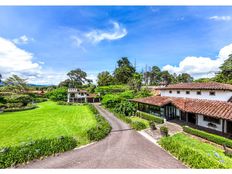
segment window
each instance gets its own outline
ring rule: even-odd
[[[203,120],[209,122],[213,123],[220,124],[220,119],[215,118],[211,117],[204,116]]]
[[[186,94],[190,94],[190,91],[186,91]]]
[[[177,91],[177,94],[180,94],[180,91]]]
[[[210,91],[209,94],[209,95],[214,96],[215,96],[215,92],[214,91]]]
[[[170,95],[172,92],[173,91],[169,91]]]
[[[197,95],[201,95],[201,91],[197,91]]]

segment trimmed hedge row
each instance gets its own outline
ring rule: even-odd
[[[232,148],[232,140],[229,139],[224,137],[209,133],[203,131],[188,127],[189,126],[183,126],[183,128],[184,132],[194,135],[195,135],[208,140],[220,145],[226,145],[228,147]]]
[[[213,168],[217,169],[222,168],[226,168],[228,167],[218,161],[210,158],[205,154],[200,153],[200,152],[195,150],[190,147],[192,146],[187,146],[174,140],[170,137],[166,137],[160,139],[159,143],[164,149],[168,151],[175,156],[180,160],[189,166],[193,168],[202,169],[208,169]]]
[[[32,106],[27,106],[19,108],[6,108],[2,110],[5,112],[11,112],[22,111],[34,109],[39,107],[35,105],[30,105]]]
[[[100,115],[98,111],[93,105],[90,104],[88,105],[90,109],[94,114],[97,122],[97,126],[92,128],[87,131],[87,133],[89,140],[94,141],[98,141],[106,137],[110,132],[112,128],[109,123],[105,120],[105,118]]]
[[[146,126],[143,122],[139,121],[132,121],[130,125],[131,125],[132,128],[137,130],[141,130],[146,128]]]
[[[138,116],[149,121],[153,121],[160,124],[164,123],[164,119],[160,117],[149,114],[141,111],[137,111],[137,116]]]
[[[0,168],[5,168],[12,167],[18,164],[27,162],[34,159],[37,159],[43,156],[48,156],[53,154],[62,152],[67,151],[73,149],[77,146],[77,142],[74,138],[70,137],[65,137],[61,137],[52,139],[43,139],[32,141],[32,142],[17,146],[13,147],[8,147],[1,149],[0,150]]]

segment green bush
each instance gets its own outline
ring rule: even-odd
[[[14,95],[5,96],[6,103],[22,103],[24,107],[25,106],[27,105],[27,104],[32,102],[33,100],[33,98],[28,95],[23,94],[19,94],[18,96],[18,94],[14,94]]]
[[[39,103],[44,102],[49,100],[46,98],[34,98],[34,101],[35,103]]]
[[[57,104],[60,105],[74,105],[74,103],[62,101],[58,101]]]
[[[108,94],[104,96],[103,95],[102,101],[101,103],[108,108],[112,108],[116,106],[116,104],[120,103],[122,101],[122,97],[118,96],[120,95],[112,94]]]
[[[133,99],[134,97],[135,92],[132,90],[127,90],[119,94],[123,99]]]
[[[165,126],[161,126],[160,129],[160,131],[162,135],[167,137],[168,135],[168,131],[169,133],[168,129],[169,128]]]
[[[125,122],[129,124],[133,121],[130,119],[131,118],[122,114],[118,113],[114,110],[115,111],[110,111],[113,112],[116,117]]]
[[[214,169],[223,168],[227,168],[224,164],[218,161],[211,158],[206,154],[202,153],[199,151],[197,151],[190,146],[184,145],[182,143],[175,140],[170,137],[165,137],[160,139],[159,143],[164,149],[168,151],[175,156],[180,160],[189,166],[193,168],[203,169],[216,168]]]
[[[133,121],[131,122],[131,126],[133,129],[140,130],[147,128],[146,127],[146,126],[143,122],[137,121]]]
[[[66,101],[67,99],[67,93],[68,89],[65,87],[61,87],[59,88],[53,89],[47,93],[46,92],[46,96],[50,99],[54,101]]]
[[[5,108],[2,110],[5,112],[11,112],[22,111],[34,109],[39,107],[35,105],[30,104],[32,105],[28,104],[30,105],[28,105],[24,107],[19,107]]]
[[[190,134],[195,135],[208,140],[220,145],[226,145],[228,147],[232,148],[232,140],[229,139],[224,137],[209,133],[202,131],[192,128],[191,128],[187,126],[183,126],[184,133],[185,132],[186,132]]]
[[[156,130],[157,129],[155,123],[156,122],[151,121],[150,120],[149,125],[151,129],[152,130]]]
[[[100,95],[110,94],[123,92],[129,89],[130,88],[126,85],[110,85],[108,86],[98,86],[95,90],[96,92],[102,94]]]
[[[0,168],[5,168],[17,165],[17,164],[24,163],[31,160],[40,158],[40,157],[44,156],[48,156],[57,153],[62,152],[73,149],[77,146],[77,143],[75,139],[71,137],[58,137],[60,138],[48,139],[44,139],[36,140],[32,142],[20,145],[20,146],[2,148],[0,151]]]
[[[119,102],[121,103],[116,104],[115,108],[114,109],[116,112],[122,114],[126,116],[131,116],[135,114],[136,113],[136,109],[135,104],[126,100],[124,101]]]
[[[160,117],[149,114],[144,112],[138,111],[137,112],[137,116],[138,116],[149,121],[153,121],[160,124],[164,123],[164,119]]]
[[[108,122],[100,115],[99,114],[97,110],[93,105],[89,104],[89,107],[91,111],[95,114],[95,117],[97,122],[97,126],[92,128],[87,131],[87,134],[90,141],[98,141],[102,139],[107,136],[110,132],[112,128]]]

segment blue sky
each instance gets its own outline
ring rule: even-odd
[[[82,7],[78,6],[68,7],[2,7],[0,9],[0,72],[5,78],[12,74],[18,74],[28,79],[29,82],[39,84],[56,84],[61,80],[66,78],[65,74],[71,69],[80,68],[87,72],[92,79],[96,79],[97,73],[106,70],[112,72],[115,67],[117,61],[120,57],[127,56],[133,63],[136,60],[138,72],[142,70],[146,64],[149,66],[156,65],[165,70],[178,73],[187,72],[197,78],[202,77],[208,77],[218,70],[218,68],[232,50],[232,7],[174,7],[150,6],[138,7],[134,6],[114,7],[107,6],[101,7]]]

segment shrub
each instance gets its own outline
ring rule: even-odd
[[[134,91],[132,90],[129,90],[125,91],[119,94],[123,99],[133,99],[134,97]]]
[[[168,128],[165,126],[161,126],[160,129],[160,131],[162,135],[167,137],[168,135]]]
[[[226,145],[228,147],[232,148],[232,140],[229,139],[224,137],[209,133],[202,131],[192,128],[191,128],[187,126],[183,126],[184,133],[185,132],[186,132],[190,134],[195,135],[208,140],[220,145]]]
[[[59,87],[61,88],[57,88],[52,90],[47,93],[46,92],[46,96],[50,99],[54,101],[66,101],[67,99],[67,88],[65,87]]]
[[[152,94],[146,87],[145,89],[141,89],[140,91],[136,93],[135,98],[142,98],[152,96]]]
[[[151,129],[152,130],[156,130],[157,129],[155,123],[156,122],[151,121],[150,120],[149,125]]]
[[[117,104],[116,105],[114,110],[118,113],[122,114],[126,116],[130,116],[135,114],[136,110],[135,104],[126,100],[124,101],[123,101]]]
[[[88,137],[90,141],[98,141],[102,139],[107,136],[110,132],[112,128],[108,122],[100,115],[99,114],[97,110],[94,106],[89,104],[89,107],[91,111],[95,114],[95,117],[97,122],[97,126],[89,129],[87,132]]]
[[[35,105],[30,104],[32,105],[28,105],[24,107],[20,107],[6,108],[2,110],[5,112],[11,112],[22,111],[34,109],[39,107]]]
[[[129,124],[133,121],[130,119],[131,118],[122,114],[118,113],[114,110],[113,112],[116,117],[125,122]]]
[[[138,111],[137,110],[137,115],[140,117],[149,121],[153,121],[160,124],[164,123],[164,119],[160,117],[149,114],[144,112]]]
[[[28,95],[24,95],[20,94],[21,95],[15,94],[13,95],[5,96],[6,103],[22,103],[24,107],[25,106],[27,105],[27,104],[32,102],[33,100],[33,98]]]
[[[34,101],[35,103],[39,103],[44,102],[49,100],[46,98],[34,98]]]
[[[60,105],[74,105],[74,103],[62,101],[58,101],[57,104]]]
[[[164,137],[160,139],[159,143],[164,149],[168,151],[175,156],[180,160],[189,166],[193,168],[203,169],[216,168],[214,169],[222,168],[226,168],[226,166],[222,163],[216,160],[211,158],[207,155],[195,150],[196,149],[191,148],[191,146],[183,145],[182,143],[172,139],[172,137]]]
[[[107,108],[111,108],[115,107],[117,103],[120,103],[122,99],[119,95],[113,94],[108,94],[104,96],[103,97],[103,98],[101,103],[107,107]]]
[[[101,94],[102,95],[108,94],[117,93],[123,92],[129,89],[130,88],[126,85],[111,85],[107,86],[98,86],[95,90],[96,92]]]
[[[44,156],[48,156],[57,153],[62,152],[73,149],[77,146],[77,143],[75,139],[71,137],[58,137],[60,138],[48,139],[42,139],[36,140],[32,142],[20,145],[19,146],[2,148],[0,151],[0,168],[5,168],[17,165],[17,164],[24,163],[31,160],[40,158],[40,157]]]
[[[146,127],[146,126],[143,122],[137,121],[133,121],[131,122],[131,126],[133,129],[140,130],[147,128]]]

